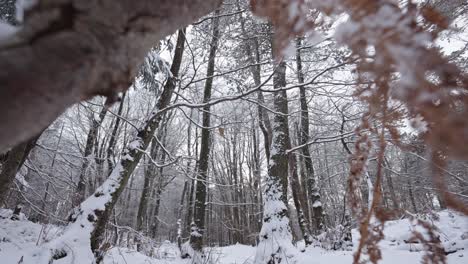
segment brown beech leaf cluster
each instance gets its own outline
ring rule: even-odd
[[[278,32],[276,42],[277,48],[284,48],[298,34],[314,30],[314,23],[307,23],[307,11],[291,12],[295,7],[312,8],[324,15],[347,15],[348,20],[337,27],[335,38],[339,43],[348,47],[352,52],[351,59],[356,62],[356,72],[359,83],[355,89],[355,94],[367,107],[367,113],[363,116],[361,125],[356,130],[358,137],[353,155],[350,160],[351,168],[348,186],[352,211],[359,217],[361,237],[360,244],[353,263],[360,263],[361,253],[367,253],[374,264],[381,258],[377,243],[381,238],[383,225],[386,220],[380,204],[383,159],[387,142],[385,139],[389,134],[394,144],[399,144],[399,134],[396,125],[405,118],[409,119],[431,150],[434,167],[432,171],[434,184],[439,190],[448,206],[468,215],[468,206],[448,191],[442,169],[449,159],[468,159],[468,83],[467,74],[443,57],[434,44],[441,32],[449,27],[448,20],[429,5],[418,5],[412,1],[380,0],[311,0],[307,1],[293,0],[256,1],[251,0],[253,11],[259,16],[268,17]],[[358,187],[367,168],[368,161],[375,153],[378,165],[373,202],[369,208],[362,208]],[[440,243],[432,237],[431,228],[426,223],[418,222],[431,233],[430,241],[426,241],[423,237],[417,236],[433,254],[424,258],[424,263],[446,263],[445,258],[441,256]],[[379,227],[372,224],[373,217],[381,218]],[[372,144],[370,137],[379,139],[377,144]],[[402,105],[398,110],[394,105]]]

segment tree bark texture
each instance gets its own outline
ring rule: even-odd
[[[205,227],[205,213],[207,188],[206,179],[207,181],[211,139],[209,127],[210,127],[210,106],[208,105],[203,107],[202,122],[203,127],[202,130],[200,152],[198,164],[197,182],[195,192],[193,223],[190,236],[190,243],[193,249],[199,254],[201,254],[203,245],[203,235]],[[207,70],[207,76],[213,76],[215,64],[215,60],[220,33],[219,28],[219,9],[214,13],[215,17],[212,21],[212,37],[209,54]],[[204,92],[204,97],[203,102],[208,102],[211,97],[213,82],[213,77],[208,77],[205,83]]]
[[[107,165],[108,166],[107,170],[110,171],[114,168],[114,159],[113,161],[115,154],[115,147],[117,143],[117,135],[121,120],[120,116],[122,115],[125,100],[126,96],[126,93],[123,93],[119,106],[117,114],[118,116],[115,117],[115,121],[110,137],[108,147],[106,151],[106,155]]]
[[[309,147],[306,143],[310,140],[309,127],[309,114],[306,95],[306,91],[304,86],[300,86],[300,99],[301,115],[300,144],[305,146],[301,149],[302,151],[303,159],[305,164],[305,168],[307,181],[307,187],[310,204],[312,208],[314,224],[314,230],[317,235],[324,229],[324,223],[323,208],[319,191],[317,186],[317,182],[309,149]],[[298,48],[296,52],[296,62],[298,79],[299,83],[304,83],[304,75],[302,67],[302,59],[300,49]],[[302,42],[301,38],[298,38],[296,44],[300,48]]]
[[[285,90],[280,90],[274,93],[274,99],[273,101],[275,113],[272,124],[272,141],[268,171],[268,176],[265,182],[263,223],[260,233],[260,241],[257,247],[255,259],[255,263],[274,264],[288,262],[288,256],[291,256],[292,242],[291,228],[289,222],[289,217],[287,204],[288,172],[288,155],[286,152],[288,148],[289,133],[288,116],[288,105],[287,94]],[[279,89],[286,86],[286,81],[285,77],[286,65],[284,61],[277,64],[273,82],[274,88]]]
[[[91,159],[91,155],[93,151],[94,142],[97,140],[98,130],[102,123],[104,119],[107,112],[107,107],[103,106],[99,114],[98,119],[94,118],[94,113],[92,113],[92,119],[91,126],[88,133],[85,147],[83,156],[83,160],[80,173],[76,191],[73,198],[72,202],[72,206],[75,207],[79,205],[86,197],[86,177],[90,177],[87,175],[88,169],[90,165]]]

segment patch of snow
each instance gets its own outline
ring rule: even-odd
[[[75,263],[86,264],[93,263],[92,255],[87,255],[90,251],[89,240],[81,240],[88,236],[81,227],[66,228],[49,225],[43,225],[30,222],[22,215],[18,221],[11,221],[12,210],[0,209],[0,262],[8,264],[19,263],[22,258],[24,264],[50,263],[48,258],[52,253],[52,245],[58,248],[60,244],[71,257],[53,261],[54,264]],[[378,264],[409,263],[420,263],[424,252],[420,251],[421,247],[416,244],[409,244],[405,242],[411,237],[411,231],[415,230],[419,231],[424,235],[425,231],[408,219],[402,219],[386,222],[384,232],[385,238],[378,244],[382,249],[383,259]],[[446,251],[457,252],[447,255],[447,264],[468,264],[468,217],[449,210],[445,210],[436,214],[439,217],[419,216],[417,217],[433,223],[439,230],[439,237]],[[176,245],[165,240],[152,251],[152,257],[144,255],[131,249],[114,247],[107,252],[103,260],[104,264],[192,264],[194,259],[181,259]],[[208,258],[205,263],[230,264],[256,264],[255,256],[259,254],[259,249],[271,250],[275,245],[260,242],[260,248],[238,244],[225,247],[213,247],[204,249],[204,255]],[[352,263],[353,251],[338,250],[334,251],[326,250],[320,247],[307,247],[304,252],[299,252],[291,245],[292,249],[287,254],[290,258],[281,263],[291,263],[304,264],[339,264]],[[354,251],[358,245],[359,233],[355,228],[353,231]],[[36,254],[34,259],[26,256],[32,252]],[[281,205],[271,205],[271,211]],[[190,250],[190,245],[186,243],[187,249]],[[39,260],[48,260],[40,263]],[[57,241],[57,237],[63,237]],[[304,243],[300,240],[298,244]],[[290,240],[290,236],[285,236]]]

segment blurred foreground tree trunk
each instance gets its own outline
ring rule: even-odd
[[[134,1],[130,0],[50,1],[42,0],[25,11],[25,20],[21,30],[8,38],[0,40],[0,106],[0,124],[8,124],[8,129],[0,129],[0,153],[38,133],[52,122],[68,107],[77,102],[91,98],[96,95],[103,95],[108,97],[110,103],[117,99],[117,94],[128,89],[143,59],[152,46],[163,38],[213,10],[220,4],[220,0],[148,0]]]

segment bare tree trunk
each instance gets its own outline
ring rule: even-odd
[[[147,217],[148,206],[148,202],[151,193],[150,188],[152,180],[153,181],[156,170],[156,168],[149,160],[149,163],[145,170],[143,190],[142,191],[140,199],[137,213],[136,226],[136,230],[142,233],[143,229],[143,225]],[[157,148],[157,142],[153,138],[152,142],[150,154],[151,159],[156,160]],[[137,246],[137,251],[141,251],[141,242],[138,237]]]
[[[108,167],[107,170],[110,171],[114,168],[114,163],[113,159],[115,155],[115,148],[117,141],[117,135],[121,120],[120,116],[122,115],[125,100],[126,96],[126,93],[123,93],[119,106],[117,114],[119,116],[115,117],[115,121],[110,137],[108,147],[106,151],[106,155],[107,163]]]
[[[260,151],[260,147],[258,137],[257,128],[253,128],[253,140],[254,152],[253,150],[254,168],[255,168],[253,178],[254,176],[253,183],[253,201],[255,205],[253,207],[253,220],[254,218],[253,224],[255,232],[261,228],[262,210],[263,212],[262,201],[261,178],[261,170]]]
[[[272,141],[270,161],[268,168],[268,174],[265,185],[264,197],[264,205],[263,224],[260,233],[260,241],[257,247],[255,259],[255,263],[260,264],[266,264],[287,263],[291,252],[287,252],[293,248],[291,230],[289,222],[287,203],[288,173],[288,155],[286,152],[288,148],[289,135],[288,114],[288,102],[286,90],[280,90],[274,93],[274,109],[277,114],[274,115],[272,130]],[[286,73],[286,66],[285,62],[280,62],[276,67],[273,83],[275,89],[280,89],[286,86],[285,71]]]
[[[194,201],[194,199],[196,183],[194,179],[190,180],[190,188],[188,197],[187,202],[187,212],[186,219],[185,224],[186,222],[186,228],[184,228],[184,232],[189,236],[190,236],[190,232],[191,226],[193,222]],[[196,169],[198,166],[198,162],[196,165]]]
[[[188,190],[189,185],[189,181],[187,180],[185,180],[184,185],[181,196],[181,199],[179,203],[179,206],[177,214],[177,244],[179,248],[180,251],[182,251],[182,240],[183,232],[182,215],[184,204],[184,203],[186,199],[185,197]]]
[[[9,189],[15,178],[17,173],[24,163],[31,150],[33,149],[36,143],[40,136],[40,134],[35,137],[16,146],[7,153],[5,162],[2,165],[2,170],[0,174],[0,204],[5,204],[7,195]]]
[[[193,219],[193,203],[195,187],[195,182],[193,178],[191,179],[187,179],[186,182],[188,185],[187,204],[187,209],[185,217],[184,227],[182,230],[182,237],[189,237],[190,229]],[[191,155],[192,148],[191,143],[191,133],[192,129],[190,124],[187,135],[187,152],[190,157]],[[195,126],[195,156],[198,152],[198,131]],[[190,172],[190,162],[188,162],[187,167],[187,172],[190,173],[189,177],[194,176]],[[198,162],[196,162],[194,171],[196,171],[198,166]],[[192,118],[193,110],[191,110],[190,114],[190,118]],[[183,257],[184,258],[189,256],[186,253]]]
[[[132,196],[133,192],[132,191],[134,188],[135,178],[133,174],[129,177],[130,184],[129,185],[129,189],[125,191],[126,197],[123,198],[122,206],[123,210],[122,215],[124,219],[128,219],[130,218],[130,214],[134,212],[130,210],[132,200]]]
[[[408,185],[407,187],[408,189],[408,193],[411,205],[414,213],[418,213],[419,211],[417,207],[414,195],[414,191],[413,187],[412,180],[409,173],[410,169],[409,166],[408,162],[409,164],[408,158],[410,157],[407,155],[405,155],[403,162],[403,167],[407,181],[406,181]]]
[[[310,203],[312,207],[314,223],[315,223],[315,233],[317,234],[324,230],[324,226],[323,205],[322,205],[319,191],[317,186],[317,182],[310,153],[309,148],[306,144],[310,139],[309,130],[309,113],[308,108],[305,87],[300,85],[300,95],[301,117],[301,129],[300,144],[306,145],[302,148],[302,152],[305,164],[307,181],[307,186]],[[297,39],[296,63],[299,83],[304,83],[304,74],[302,68],[302,60],[300,50],[299,48],[302,42],[301,38]]]
[[[179,249],[182,255],[182,242],[185,237],[187,237],[187,232],[188,228],[186,227],[191,224],[188,218],[190,214],[191,208],[191,197],[193,197],[193,188],[191,182],[194,182],[187,177],[190,175],[186,175],[187,179],[185,181],[178,212],[178,219],[177,226],[178,224],[177,237],[177,241]],[[189,123],[187,130],[187,154],[190,158],[192,155],[192,145],[191,141],[192,137],[192,122]],[[185,202],[187,205],[187,209],[185,223],[183,221],[182,216]],[[191,164],[191,160],[188,160],[186,166],[188,174],[190,172]],[[193,108],[190,111],[190,119],[192,118],[193,112]],[[185,255],[180,256],[183,258],[189,257],[186,253]],[[187,196],[191,196],[188,200]]]
[[[305,215],[305,208],[307,207],[307,203],[304,194],[303,194],[300,186],[298,173],[297,168],[297,161],[294,153],[290,152],[288,155],[289,168],[291,180],[292,195],[295,208],[296,208],[298,221],[306,246],[311,245],[313,241],[310,231],[308,219]],[[291,146],[289,143],[288,150]]]
[[[107,112],[107,107],[103,106],[100,112],[97,121],[94,117],[94,113],[91,113],[92,117],[91,126],[88,133],[85,147],[83,157],[83,159],[76,191],[73,196],[72,203],[73,209],[77,206],[85,199],[86,191],[86,180],[88,168],[90,164],[91,155],[93,151],[93,147],[98,135],[98,130],[102,123],[104,119]]]
[[[155,187],[154,188],[155,194],[155,198],[156,202],[152,214],[151,219],[152,217],[152,224],[151,229],[152,237],[155,238],[157,234],[159,226],[159,215],[161,200],[161,194],[163,190],[164,186],[164,174],[163,176],[164,167],[160,167],[162,168],[159,168],[159,173],[158,182],[157,182]],[[166,158],[166,152],[163,151],[161,157],[161,162],[164,163]]]
[[[388,168],[386,169],[385,176],[386,181],[390,194],[391,199],[392,201],[393,207],[395,210],[399,210],[400,208],[396,194],[391,174],[392,174],[390,170],[390,164],[386,158],[385,160],[385,164]]]
[[[200,256],[194,256],[195,263],[200,264],[203,262],[202,258],[203,236],[205,225],[205,214],[207,186],[206,183],[207,179],[211,140],[209,126],[210,128],[210,106],[208,105],[203,107],[203,115],[200,153],[198,165],[197,181],[195,193],[194,221],[191,228],[190,243],[196,254]],[[212,39],[210,44],[210,48],[208,61],[207,72],[208,77],[205,83],[204,94],[204,102],[208,102],[210,100],[213,83],[213,77],[214,72],[216,52],[217,50],[220,33],[219,28],[219,17],[217,17],[220,13],[219,9],[214,12],[215,19],[214,17],[212,21]]]
[[[232,202],[238,204],[240,197],[239,188],[240,188],[239,184],[239,180],[237,159],[238,153],[237,144],[237,135],[233,134],[231,138],[232,152],[232,159],[229,165],[231,167],[233,183],[234,187],[232,198]],[[233,243],[239,243],[241,239],[241,234],[239,230],[240,228],[240,209],[238,205],[232,207],[233,212],[232,217],[233,239]],[[228,147],[228,151],[230,151],[229,149]]]

